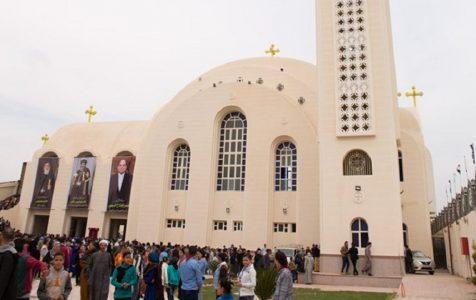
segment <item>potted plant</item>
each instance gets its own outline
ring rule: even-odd
[[[275,291],[276,280],[278,273],[274,268],[268,269],[257,269],[257,283],[255,289],[255,293],[258,298],[262,300],[266,300],[271,299]]]

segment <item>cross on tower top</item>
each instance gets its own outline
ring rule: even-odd
[[[92,119],[92,116],[96,115],[97,113],[98,112],[93,109],[93,106],[89,106],[89,107],[85,112],[85,113],[88,117],[88,123],[91,123]]]
[[[43,144],[47,144],[46,143],[49,139],[49,138],[48,134],[45,134],[45,135],[41,137],[41,139],[43,142]]]
[[[270,54],[271,56],[272,57],[273,57],[281,51],[277,48],[276,49],[274,44],[271,44],[268,50],[265,51],[266,54]]]
[[[412,98],[414,108],[415,107],[417,106],[417,97],[421,97],[425,94],[422,92],[418,92],[415,86],[412,86],[412,87],[411,91],[407,91],[405,94],[406,97]]]

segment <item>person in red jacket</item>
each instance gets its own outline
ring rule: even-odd
[[[72,252],[71,247],[70,247],[66,244],[64,242],[62,243],[61,244],[61,253],[63,254],[64,260],[64,270],[68,272],[69,272],[70,265],[71,259],[71,254]]]
[[[19,255],[18,261],[16,266],[15,273],[17,284],[17,299],[29,299],[32,287],[32,283],[34,272],[38,270],[45,272],[48,268],[47,264],[40,261],[31,256],[29,250],[29,245],[24,240],[20,239],[15,242],[16,250],[18,251],[23,248]]]

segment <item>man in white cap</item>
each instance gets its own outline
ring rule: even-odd
[[[100,250],[92,255],[91,260],[89,267],[90,272],[89,275],[89,286],[90,290],[89,294],[90,300],[108,300],[109,285],[110,285],[109,279],[114,266],[111,254],[107,252],[107,248],[109,243],[107,240],[101,240],[99,243]]]

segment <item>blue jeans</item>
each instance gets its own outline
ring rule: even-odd
[[[184,290],[182,289],[181,291],[180,300],[198,300],[198,290]]]
[[[347,256],[342,256],[342,264],[341,273],[344,272],[344,268],[346,272],[347,273],[349,269],[350,264],[349,266],[349,261]]]

